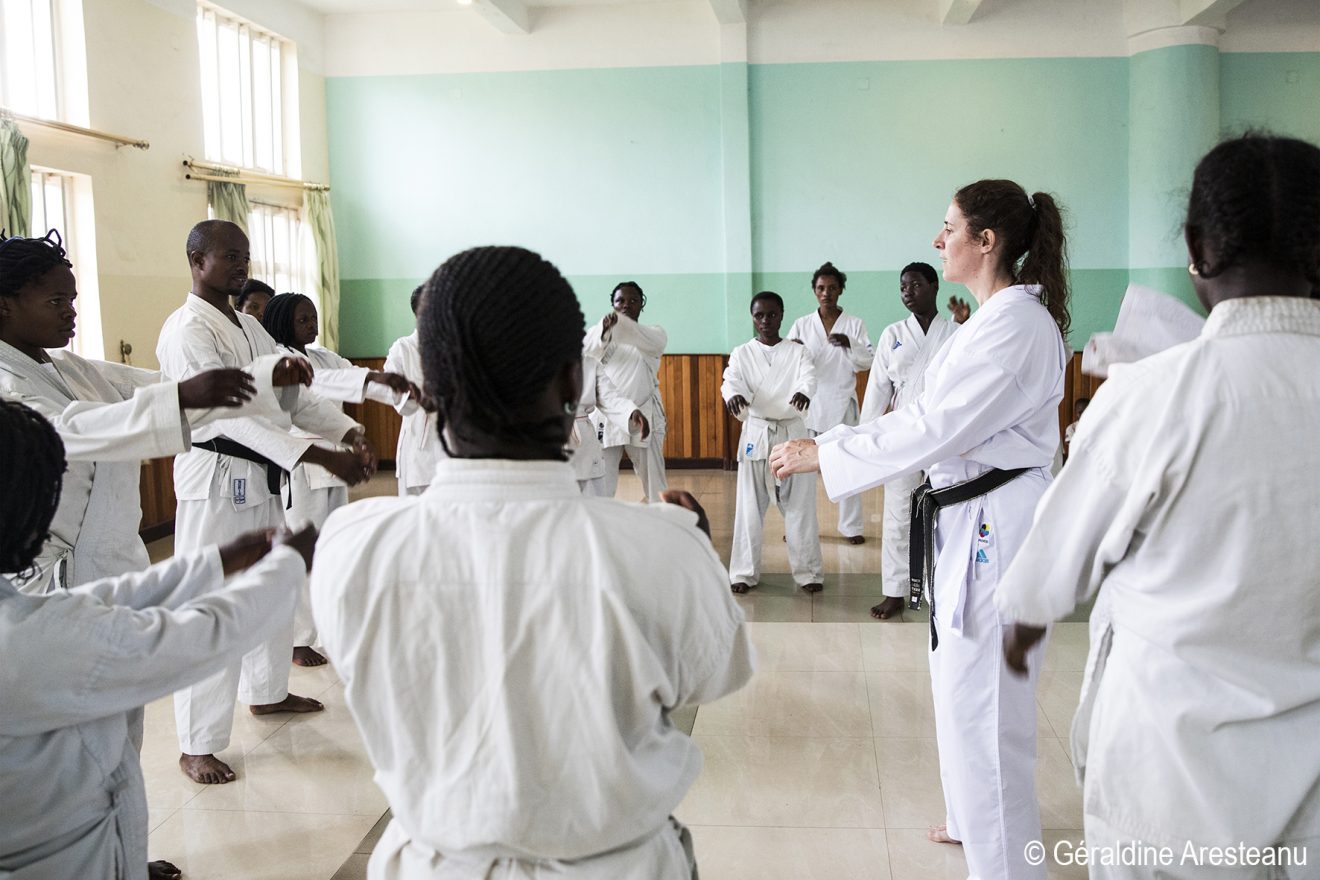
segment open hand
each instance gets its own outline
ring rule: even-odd
[[[252,378],[241,369],[211,369],[178,383],[178,396],[180,409],[236,408],[251,399],[257,393]]]
[[[814,439],[796,439],[775,446],[771,453],[770,462],[772,472],[777,480],[799,473],[819,472],[818,448]]]
[[[726,408],[730,415],[737,417],[742,410],[749,405],[746,400],[742,395],[735,395],[726,402]]]
[[[619,322],[619,315],[616,311],[611,311],[606,314],[602,320],[602,332],[606,333]]]
[[[794,394],[789,403],[800,412],[804,411],[810,406],[810,399],[803,394],[799,392]]]
[[[850,349],[851,345],[850,339],[846,334],[840,333],[831,333],[828,338],[831,345],[846,349]]]
[[[709,519],[704,509],[697,500],[689,491],[671,489],[660,492],[661,501],[683,507],[697,514],[697,526],[710,539],[711,533]]]
[[[1016,623],[1004,633],[1004,654],[1006,663],[1015,674],[1025,677],[1028,673],[1028,667],[1026,661],[1026,655],[1044,636],[1047,630],[1043,627],[1038,627]]]
[[[296,385],[311,386],[313,377],[313,368],[309,361],[296,357],[285,357],[275,365],[272,375],[272,384],[278,387]]]
[[[970,307],[966,300],[960,298],[955,296],[951,296],[947,304],[947,306],[955,323],[962,324],[970,317],[971,311]]]
[[[317,529],[309,524],[296,533],[284,528],[275,531],[271,542],[273,546],[288,546],[297,551],[303,558],[307,570],[311,571],[313,560],[315,543],[317,538]]]

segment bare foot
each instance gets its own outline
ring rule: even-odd
[[[929,842],[957,845],[962,845],[961,841],[952,838],[948,833],[946,824],[941,824],[928,829],[927,835]]]
[[[298,646],[293,648],[292,662],[296,665],[303,667],[314,667],[325,665],[328,661],[324,656],[309,646]]]
[[[882,603],[872,607],[871,612],[872,617],[882,620],[897,618],[900,614],[903,608],[903,599],[899,597],[886,597]]]
[[[823,583],[814,582],[802,585],[801,589],[810,594],[820,593],[823,589]]]
[[[178,867],[167,861],[161,860],[148,862],[148,874],[149,880],[176,880],[182,876],[182,872]]]
[[[262,715],[280,713],[309,713],[323,711],[324,707],[322,703],[314,699],[289,694],[284,700],[279,703],[249,706],[249,711],[254,715]]]
[[[746,594],[751,589],[751,585],[739,582],[735,582],[731,584],[731,591],[735,594]]]
[[[179,764],[185,775],[193,781],[202,784],[225,784],[237,778],[231,767],[211,754],[203,755],[195,755],[181,754]]]
[[[864,544],[866,539],[863,535],[847,536],[847,542],[852,545],[859,545]]]

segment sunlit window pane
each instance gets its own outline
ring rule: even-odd
[[[51,119],[60,119],[58,69],[58,49],[53,21],[52,0],[0,0],[0,103],[20,113]]]

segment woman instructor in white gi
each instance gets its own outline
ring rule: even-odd
[[[994,489],[937,510],[934,582],[925,586],[932,601],[932,649],[930,661],[947,825],[930,831],[932,841],[963,843],[970,876],[979,880],[1018,880],[1045,877],[1044,867],[1025,864],[1024,847],[1042,834],[1035,790],[1035,680],[1012,675],[1000,658],[1001,628],[993,600],[998,578],[1024,539],[1037,503],[1050,481],[1049,468],[1059,441],[1057,406],[1062,397],[1066,358],[1064,339],[1069,322],[1065,239],[1059,209],[1051,196],[1040,192],[1031,197],[1011,180],[983,180],[961,188],[955,195],[934,245],[941,253],[945,280],[967,285],[980,307],[930,364],[923,394],[913,403],[859,427],[840,427],[813,440],[789,441],[771,455],[776,476],[819,470],[832,500],[861,492],[923,468],[934,491],[976,482],[968,492],[996,482]]]

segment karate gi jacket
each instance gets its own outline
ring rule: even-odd
[[[927,370],[941,348],[957,330],[959,325],[937,314],[924,334],[916,317],[912,316],[885,327],[877,343],[876,352],[869,376],[860,421],[867,422],[879,417],[891,408],[898,409],[917,399],[924,388]]]
[[[1199,338],[1132,364],[1115,365],[1078,424],[1067,464],[1040,504],[1029,538],[999,585],[997,602],[1002,619],[1043,626],[1070,612],[1077,602],[1101,591],[1091,619],[1091,650],[1071,738],[1088,814],[1150,845],[1183,845],[1270,846],[1310,840],[1311,871],[1320,849],[1320,747],[1320,551],[1314,520],[1320,487],[1320,301],[1288,297],[1230,299],[1214,307]]]
[[[147,878],[147,798],[138,754],[129,737],[128,714],[151,701],[204,678],[271,635],[291,614],[304,576],[304,560],[294,549],[277,548],[254,566],[225,584],[219,552],[212,547],[158,564],[147,570],[42,596],[20,594],[5,577],[0,577],[0,788],[0,876],[14,880],[50,880],[54,878]]]
[[[395,470],[400,486],[406,489],[429,486],[436,462],[446,458],[438,433],[436,414],[428,412],[409,399],[393,404],[402,417],[402,422],[396,448]],[[420,388],[424,388],[425,382],[421,361],[418,333],[415,329],[412,334],[399,339],[392,343],[383,370],[403,375]]]
[[[739,443],[737,460],[765,460],[770,453],[769,435],[776,425],[786,430],[786,439],[800,439],[806,437],[805,413],[799,411],[789,402],[799,392],[812,401],[807,412],[815,405],[814,395],[818,386],[811,351],[803,345],[784,339],[770,349],[754,339],[734,349],[724,372],[721,393],[726,403],[739,394],[749,403],[736,417],[743,422]]]
[[[804,416],[807,429],[821,433],[843,423],[849,404],[857,402],[856,373],[871,369],[874,352],[864,323],[859,317],[845,312],[839,315],[831,331],[827,335],[818,310],[795,320],[786,338],[790,340],[800,340],[811,353],[816,379],[816,389],[811,406]],[[833,345],[827,336],[838,332],[848,337],[850,344],[848,348]]]
[[[667,504],[641,505],[581,496],[569,463],[455,459],[439,462],[433,484],[420,497],[367,499],[336,511],[326,523],[311,580],[312,609],[327,652],[345,683],[345,697],[393,813],[393,823],[372,857],[372,878],[485,878],[503,862],[513,877],[519,864],[554,862],[559,876],[622,880],[684,876],[657,867],[657,848],[673,831],[668,819],[700,772],[698,746],[669,719],[675,708],[712,701],[741,687],[751,676],[753,659],[742,612],[728,593],[726,570],[690,512]]]
[[[659,392],[658,373],[667,341],[667,332],[659,325],[643,325],[624,315],[619,315],[617,323],[607,331],[603,330],[601,321],[588,328],[585,335],[583,354],[599,361],[598,374],[607,380],[598,383],[596,404],[603,423],[602,446],[607,447],[630,445],[640,447],[651,443],[650,437],[644,440],[630,427],[629,418],[634,410],[640,410],[650,425],[651,435],[663,436],[666,418]]]

